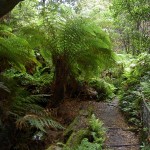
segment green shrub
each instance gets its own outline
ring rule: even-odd
[[[149,85],[150,75],[149,71],[150,65],[150,55],[145,53],[141,54],[134,59],[131,59],[129,65],[130,66],[126,66],[122,77],[123,80],[122,85],[121,98],[120,102],[121,110],[125,113],[127,117],[129,122],[137,126],[141,126],[140,117],[140,109],[143,98],[149,98],[150,94],[150,83]]]
[[[114,85],[107,82],[103,79],[96,79],[94,78],[89,81],[89,85],[95,89],[98,93],[97,98],[97,100],[103,100],[109,98],[107,99],[111,99],[116,95],[114,94],[116,87],[115,89]]]
[[[89,120],[89,129],[87,129],[87,131],[89,130],[89,133],[87,132],[88,137],[83,138],[80,143],[76,148],[72,149],[69,148],[71,147],[65,146],[64,146],[63,150],[95,150],[99,149],[97,150],[102,150],[103,145],[105,140],[106,129],[103,127],[103,123],[98,119],[97,120],[94,114],[93,114]],[[85,130],[81,130],[77,132],[84,131],[85,131]]]
[[[94,143],[96,143],[102,146],[105,140],[105,133],[106,129],[103,127],[103,123],[98,119],[97,120],[94,114],[93,114],[90,119],[90,122],[89,120],[91,134],[94,139]]]
[[[52,83],[53,79],[53,71],[52,73],[46,72],[42,73],[43,69],[40,69],[36,70],[34,74],[33,75],[29,74],[26,72],[20,72],[14,69],[10,69],[8,70],[4,73],[3,74],[5,77],[14,79],[19,86],[23,87],[27,90],[31,92],[33,94],[41,94],[45,93],[44,89],[47,88],[49,89],[48,94],[50,91],[50,84]]]
[[[50,111],[46,110],[41,104],[41,103],[46,100],[44,99],[44,95],[33,95],[17,85],[15,81],[12,79],[1,77],[0,79],[0,93],[2,100],[1,98],[0,105],[0,143],[2,143],[4,147],[4,148],[1,149],[6,149],[5,148],[10,149],[9,145],[10,146],[11,146],[17,150],[18,149],[20,150],[29,149],[29,144],[31,147],[31,142],[35,142],[36,139],[33,139],[33,137],[36,132],[36,131],[40,131],[44,134],[47,130],[49,128],[59,129],[63,129],[63,127],[57,122],[52,118]],[[6,140],[11,144],[8,145],[5,144]],[[40,139],[39,143],[42,142]],[[3,82],[1,82],[2,79]],[[35,149],[37,148],[32,148]]]
[[[150,78],[148,81],[142,82],[141,83],[142,92],[144,96],[144,98],[148,99],[149,101],[150,99]]]
[[[76,150],[102,150],[102,149],[101,145],[97,143],[93,143],[89,142],[87,138],[86,138],[82,140],[81,143]]]

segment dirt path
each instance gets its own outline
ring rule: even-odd
[[[92,107],[95,109],[93,109],[95,116],[104,122],[104,125],[107,130],[107,134],[106,145],[109,150],[139,150],[140,148],[138,135],[135,135],[135,133],[130,131],[129,128],[130,128],[128,124],[126,123],[124,118],[119,110],[118,101],[116,100],[110,103],[103,102],[85,101],[79,101],[75,100],[71,101],[68,101],[64,103],[63,104],[60,108],[61,112],[60,112],[63,117],[64,121],[66,116],[66,121],[67,123],[69,118],[74,118],[80,110],[86,110],[90,108],[88,107]]]
[[[124,117],[122,115],[119,110],[118,106],[118,102],[119,101],[115,100],[111,103],[98,103],[92,102],[92,104],[94,107],[94,112],[97,118],[101,119],[104,123],[105,128],[106,126],[107,132],[107,138],[106,143],[107,147],[111,149],[112,150],[139,150],[139,143],[138,136],[134,133],[129,130],[129,127],[125,121]]]

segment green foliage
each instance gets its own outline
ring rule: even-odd
[[[3,73],[3,76],[14,79],[19,85],[23,87],[28,91],[29,91],[33,94],[42,94],[46,92],[51,93],[50,83],[51,84],[53,80],[53,72],[50,72],[50,68],[45,67],[45,68],[40,69],[36,69],[32,75],[26,72],[19,72],[15,69],[10,69],[4,72],[6,73]],[[45,89],[49,89],[49,91],[48,91]]]
[[[148,80],[146,80],[143,82],[141,82],[141,89],[143,96],[143,97],[146,101],[150,109],[150,73],[149,76]]]
[[[39,13],[38,13],[39,11],[38,6],[39,8],[40,4],[38,0],[34,0],[30,1],[31,0],[27,0],[25,1],[21,1],[11,12],[11,17],[9,19],[9,24],[10,22],[12,26],[13,25],[15,28],[19,28],[25,25],[28,25],[32,23],[38,23],[41,21],[38,18]]]
[[[52,17],[48,23],[49,26],[48,31],[50,37],[49,48],[51,51],[54,65],[57,65],[55,64],[58,58],[61,59],[62,63],[65,62],[67,63],[67,66],[72,74],[78,74],[79,70],[84,74],[91,73],[91,72],[99,70],[99,68],[103,68],[103,66],[110,66],[114,61],[112,57],[113,54],[111,50],[111,43],[108,37],[105,32],[103,32],[99,26],[95,23],[94,23],[92,19],[78,15],[73,12],[73,10],[69,11],[67,7],[63,7],[63,9],[67,10],[67,14],[58,14],[60,13],[58,12],[53,12],[53,16],[49,15]],[[60,8],[60,12],[62,8],[61,6]],[[57,21],[57,25],[55,24]]]
[[[92,135],[94,139],[94,143],[96,143],[100,145],[102,148],[103,143],[104,145],[105,137],[105,127],[104,129],[103,124],[98,118],[97,120],[94,114],[93,114],[90,119],[89,123],[90,125],[91,135]]]
[[[98,143],[93,143],[89,142],[87,138],[86,138],[82,140],[81,143],[76,150],[98,150],[96,149],[101,150],[102,150],[101,144],[100,146]]]
[[[8,27],[4,25],[0,25],[0,61],[1,63],[0,72],[5,70],[6,69],[11,65],[15,65],[16,67],[20,69],[25,70],[25,64],[26,66],[29,62],[33,62],[35,63],[37,62],[35,58],[33,50],[30,47],[30,46],[26,40],[17,36],[10,31],[12,31],[11,28]]]
[[[8,101],[6,107],[4,104],[3,106],[8,108],[4,108],[7,109],[7,112],[3,112],[8,114],[6,115],[13,117],[15,120],[17,128],[22,129],[22,128],[29,129],[32,127],[35,127],[40,130],[46,132],[46,128],[52,127],[56,129],[63,129],[63,127],[58,123],[52,119],[51,120],[51,115],[50,111],[45,109],[44,107],[40,106],[40,102],[45,101],[43,97],[45,96],[43,95],[29,95],[28,92],[25,91],[19,88],[15,88],[15,95],[11,95],[11,99],[10,100],[6,100]],[[12,92],[11,88],[10,90],[9,88],[9,92]],[[4,109],[3,107],[2,110]]]
[[[40,130],[44,132],[46,132],[46,128],[52,127],[56,129],[63,129],[63,127],[58,123],[52,119],[51,118],[51,114],[50,112],[39,105],[38,106],[38,101],[42,101],[41,100],[38,96],[29,96],[25,97],[25,95],[21,94],[18,95],[24,95],[22,96],[18,96],[16,97],[13,105],[12,104],[12,109],[11,114],[18,118],[16,118],[16,124],[17,128],[21,128],[19,129],[26,128],[35,127]]]
[[[148,82],[141,82],[142,92],[144,96],[144,98],[148,99],[149,101],[150,97],[150,80],[146,81]]]
[[[140,91],[137,91],[139,87],[136,86],[133,90],[133,88],[127,91],[123,95],[121,98],[120,104],[121,108],[122,112],[123,111],[127,118],[129,123],[130,123],[137,126],[141,126],[140,117],[140,111],[142,99],[142,93],[141,95]]]
[[[57,63],[60,62],[61,71],[67,73],[63,76],[60,72],[58,78],[65,78],[67,82],[72,82],[72,78],[77,80],[79,78],[88,78],[93,75],[95,76],[99,75],[99,71],[104,68],[108,68],[114,64],[114,54],[112,51],[110,40],[108,36],[100,27],[99,21],[95,21],[96,15],[92,17],[96,11],[97,12],[100,10],[95,7],[95,11],[91,12],[88,16],[83,15],[75,10],[75,6],[69,6],[51,1],[45,3],[37,0],[31,1],[27,0],[16,7],[8,18],[5,18],[11,27],[0,25],[0,73],[3,72],[3,76],[15,83],[0,81],[0,89],[4,95],[2,95],[2,100],[0,103],[0,112],[3,112],[0,116],[0,123],[3,128],[9,131],[10,128],[13,137],[16,137],[15,141],[12,146],[12,148],[21,149],[30,149],[23,143],[28,143],[35,132],[41,130],[42,132],[46,132],[47,128],[62,129],[64,128],[52,118],[50,111],[46,109],[42,105],[43,100],[46,105],[48,102],[41,93],[46,92],[41,88],[50,86],[57,73]],[[93,117],[90,121],[91,125],[91,135],[95,142],[94,144],[87,143],[87,140],[83,140],[80,148],[87,144],[90,147],[100,147],[103,142],[103,133],[100,128],[102,124]],[[112,86],[106,83],[101,83],[108,96],[113,88]],[[8,135],[3,137],[8,137],[11,144],[14,141]],[[37,67],[38,61],[42,64]],[[105,28],[106,22],[105,25],[103,23],[103,28]],[[41,94],[39,95],[31,95],[33,94]],[[23,70],[25,72],[18,72]],[[12,68],[9,71],[8,68]]]
[[[120,45],[119,49],[123,49],[128,53],[132,53],[133,55],[137,55],[141,53],[142,52],[150,52],[149,49],[149,44],[150,39],[148,34],[149,30],[148,25],[149,27],[149,19],[148,21],[149,16],[150,8],[149,4],[147,0],[145,1],[141,0],[131,1],[117,0],[113,0],[112,3],[113,4],[112,7],[111,7],[115,23],[115,28],[118,35],[118,38],[120,42],[116,42],[120,44]]]
[[[133,57],[127,64],[124,70],[123,76],[122,89],[123,87],[122,92],[120,104],[122,111],[126,114],[129,121],[129,122],[138,126],[140,126],[141,125],[140,120],[140,109],[142,100],[149,97],[149,81],[150,77],[149,73],[150,63],[150,59],[149,54],[143,53],[137,57],[133,59]]]
[[[43,107],[43,103],[47,103],[47,99],[45,99],[45,94],[33,95],[18,86],[14,81],[14,80],[2,77],[3,78],[0,78],[5,84],[1,84],[0,91],[1,96],[0,109],[1,114],[0,115],[0,123],[1,123],[0,127],[1,133],[0,138],[0,142],[6,146],[8,149],[10,145],[5,145],[5,140],[3,139],[7,139],[12,146],[12,147],[16,147],[16,149],[23,149],[21,150],[27,149],[30,145],[32,141],[37,140],[32,138],[34,135],[36,131],[48,132],[47,131],[47,129],[65,129],[57,122],[53,120],[55,120],[52,116],[50,110],[47,109]],[[13,138],[17,139],[14,143]],[[38,149],[42,148],[39,145]],[[40,139],[39,143],[43,141],[41,140]]]
[[[131,60],[128,65],[129,66],[126,66],[123,76],[126,80],[124,83],[127,83],[128,85],[137,84],[135,83],[139,84],[141,80],[142,81],[143,81],[149,76],[148,74],[150,73],[148,73],[150,65],[150,58],[149,60],[150,55],[146,53],[143,53],[141,54],[137,57],[135,59],[131,59]]]
[[[107,82],[103,79],[93,79],[95,78],[91,79],[89,82],[89,85],[95,89],[98,93],[97,98],[97,100],[103,100],[109,98],[107,99],[111,99],[115,96],[114,92],[116,88],[115,88],[113,84]]]
[[[75,9],[77,12],[77,13],[82,15],[86,17],[88,16],[93,19],[93,21],[97,22],[99,25],[107,31],[109,31],[109,30],[112,26],[112,21],[114,20],[110,19],[110,12],[109,8],[111,4],[111,2],[107,0],[103,1],[91,0],[90,2],[87,0],[82,0],[77,2],[77,7],[76,5]]]
[[[96,118],[94,114],[92,114],[92,115],[89,119],[89,127],[88,131],[89,130],[86,134],[88,135],[88,137],[82,138],[79,145],[78,144],[74,150],[98,150],[96,149],[102,150],[103,145],[105,140],[106,129],[103,126],[102,120],[101,122],[100,120]],[[65,146],[64,145],[63,150],[73,150],[69,148],[71,147]],[[84,132],[87,130],[79,130]]]

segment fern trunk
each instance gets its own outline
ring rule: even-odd
[[[10,67],[10,65],[6,58],[0,58],[0,64],[1,62],[0,69],[0,73],[1,73],[6,70],[6,69]]]
[[[64,98],[65,96],[65,92],[67,81],[67,79],[69,75],[67,64],[65,62],[63,58],[59,58],[59,60],[58,58],[55,64],[55,75],[54,88],[53,99],[52,106],[55,107],[59,106],[59,105]]]

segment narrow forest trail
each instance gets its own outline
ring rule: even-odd
[[[119,101],[115,100],[114,101],[110,103],[98,102],[100,103],[92,102],[92,104],[94,108],[94,112],[97,118],[98,118],[104,122],[104,125],[107,130],[107,135],[106,146],[112,150],[139,150],[140,148],[138,135],[135,135],[135,133],[130,131],[129,129],[129,125],[125,122],[125,118],[124,117],[119,110],[118,102]]]
[[[130,131],[130,127],[126,122],[124,117],[120,111],[119,112],[118,100],[114,100],[114,101],[108,103],[106,102],[85,101],[80,101],[74,100],[72,101],[68,101],[64,103],[63,104],[61,107],[61,114],[66,117],[66,121],[68,121],[69,118],[73,118],[77,115],[80,110],[87,110],[92,107],[95,115],[98,119],[102,120],[107,131],[106,133],[107,135],[105,136],[107,136],[105,144],[107,148],[105,149],[114,150],[139,150],[140,148],[139,136],[134,133],[135,132]]]

